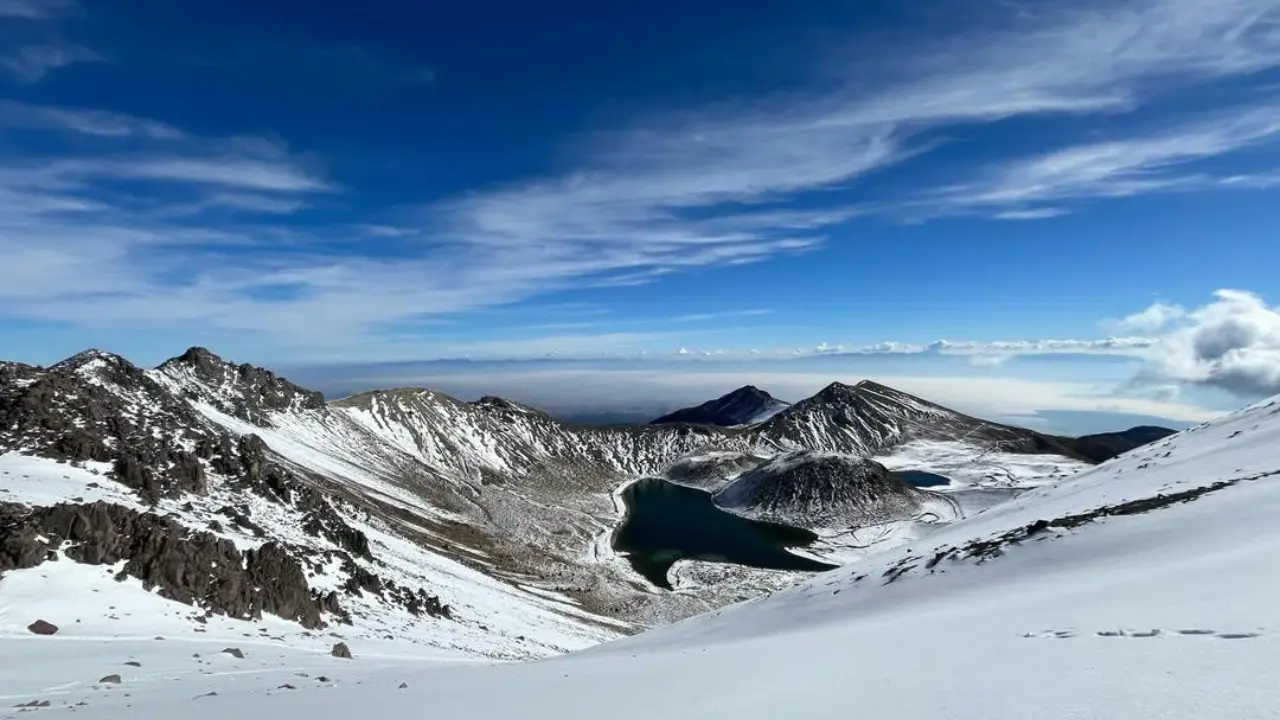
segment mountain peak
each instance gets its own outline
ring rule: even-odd
[[[53,365],[50,369],[57,369],[78,368],[86,366],[96,361],[100,361],[115,365],[133,365],[127,360],[119,355],[95,348],[90,348],[64,359]]]
[[[720,397],[697,406],[682,409],[653,420],[650,424],[686,423],[725,426],[735,426],[762,422],[788,407],[789,403],[780,400],[753,385],[747,385],[736,389]]]
[[[300,387],[268,370],[248,364],[235,364],[225,360],[206,348],[195,346],[161,364],[156,371],[157,375],[178,386],[185,395],[196,398],[235,416],[259,425],[268,424],[267,414],[274,411],[314,410],[324,406],[324,398],[321,393]]]
[[[213,352],[202,346],[192,346],[178,356],[168,360],[161,366],[180,363],[199,369],[210,369],[216,367],[227,367],[232,365]]]

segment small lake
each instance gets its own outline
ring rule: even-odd
[[[892,474],[903,482],[916,487],[937,487],[949,485],[951,482],[950,478],[933,473],[917,470],[901,470],[892,472]]]
[[[634,569],[655,585],[669,589],[668,571],[678,559],[694,559],[781,570],[823,571],[836,566],[791,554],[786,548],[808,546],[819,538],[816,534],[804,529],[739,517],[715,506],[709,493],[654,478],[637,481],[622,493],[628,514],[613,539],[614,549],[625,553]]]

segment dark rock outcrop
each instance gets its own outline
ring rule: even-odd
[[[159,372],[178,378],[188,375],[197,380],[197,384],[187,384],[186,388],[193,398],[210,404],[222,411],[257,425],[264,426],[269,425],[269,413],[276,411],[305,410],[320,410],[325,404],[323,393],[305,389],[265,369],[247,364],[236,365],[228,362],[203,347],[192,347],[182,354],[165,362],[158,368]]]
[[[0,571],[36,566],[46,559],[50,550],[71,542],[64,554],[79,562],[98,565],[126,561],[121,575],[139,578],[147,589],[157,588],[162,596],[236,618],[260,618],[264,612],[295,621],[309,628],[322,627],[321,613],[329,604],[309,589],[301,564],[281,545],[273,541],[242,554],[230,540],[205,532],[191,531],[171,519],[103,502],[84,505],[64,504],[31,510],[19,505],[0,502]]]
[[[753,470],[747,472],[712,497],[719,507],[744,516],[803,527],[857,527],[910,518],[918,513],[928,494],[908,486],[879,464],[868,459],[844,455],[801,451],[781,455]]]
[[[334,643],[330,654],[334,657],[346,659],[352,659],[352,654],[348,646],[343,642]]]

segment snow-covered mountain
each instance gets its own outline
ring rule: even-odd
[[[1025,429],[1002,425],[974,418],[871,381],[862,381],[853,386],[836,382],[775,416],[751,431],[783,448],[821,450],[867,456],[916,440],[958,440],[991,448],[1026,453],[1046,453],[1077,457],[1073,449],[1056,438]]]
[[[133,633],[110,638],[107,623],[63,621],[54,637],[31,634],[24,625],[39,619],[87,617],[88,594],[53,594],[52,583],[79,588],[81,564],[56,561],[6,574],[0,594],[0,652],[23,662],[0,664],[0,692],[8,704],[72,708],[83,718],[264,716],[397,718],[426,713],[441,718],[519,717],[534,720],[607,714],[615,718],[848,718],[850,712],[909,720],[1019,718],[1271,718],[1280,703],[1275,671],[1280,655],[1274,608],[1280,605],[1280,532],[1273,516],[1280,501],[1280,397],[1149,445],[1070,477],[1046,482],[1008,502],[786,589],[632,637],[544,662],[481,666],[353,642],[354,660],[275,645],[264,639],[202,641],[169,635],[176,623],[152,594],[127,594],[109,577],[93,581]],[[954,442],[916,439],[909,446]],[[281,626],[263,619],[268,636]],[[226,644],[243,653],[218,653]],[[225,632],[214,618],[210,632]]]
[[[784,450],[866,454],[892,469],[931,468],[952,478],[953,502],[969,508],[966,493],[1012,493],[1086,467],[1051,437],[982,422],[878,385],[835,386],[754,426],[725,428],[684,424],[603,428],[566,425],[531,407],[489,396],[469,403],[421,387],[375,391],[331,402],[264,369],[227,362],[205,349],[194,348],[148,371],[110,353],[87,351],[48,368],[0,363],[0,521],[6,530],[0,549],[0,601],[31,572],[64,584],[58,592],[100,591],[102,578],[122,578],[112,593],[92,593],[115,602],[127,588],[172,600],[182,621],[170,634],[233,633],[248,620],[289,625],[272,636],[290,647],[322,645],[321,626],[368,644],[398,641],[475,656],[510,658],[553,654],[785,587],[806,574],[682,560],[673,571],[675,592],[656,592],[610,545],[623,514],[620,491],[638,477],[659,476],[714,492]],[[875,529],[876,538],[834,529],[807,553],[833,563],[927,532],[929,523],[909,522]],[[78,617],[101,634],[126,625],[107,601]],[[870,523],[872,515],[845,507],[829,516]],[[875,503],[869,494],[848,501]]]
[[[789,407],[790,403],[785,402],[754,386],[749,385],[737,389],[725,395],[697,406],[678,410],[653,420],[650,425],[678,423],[703,424],[727,427],[753,424],[765,421]]]

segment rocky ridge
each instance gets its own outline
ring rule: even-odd
[[[173,392],[164,375],[141,369],[112,353],[86,351],[45,369],[9,364],[0,370],[0,452],[38,456],[100,474],[103,483],[117,483],[136,493],[140,506],[70,500],[47,508],[11,502],[0,503],[0,572],[31,567],[60,556],[91,565],[124,563],[118,577],[135,577],[170,599],[230,617],[254,618],[265,612],[296,621],[309,629],[350,619],[337,592],[310,588],[306,569],[338,563],[351,593],[374,587],[391,603],[416,614],[447,615],[444,605],[422,588],[407,589],[379,578],[368,537],[348,522],[353,507],[279,461],[259,436],[228,433],[199,413],[186,397]],[[265,371],[243,370],[234,375],[244,393],[262,400],[238,406],[248,418],[268,407],[313,407],[319,394],[297,391]],[[175,361],[227,379],[216,358],[196,348]],[[274,535],[271,519],[291,517],[289,537]]]

